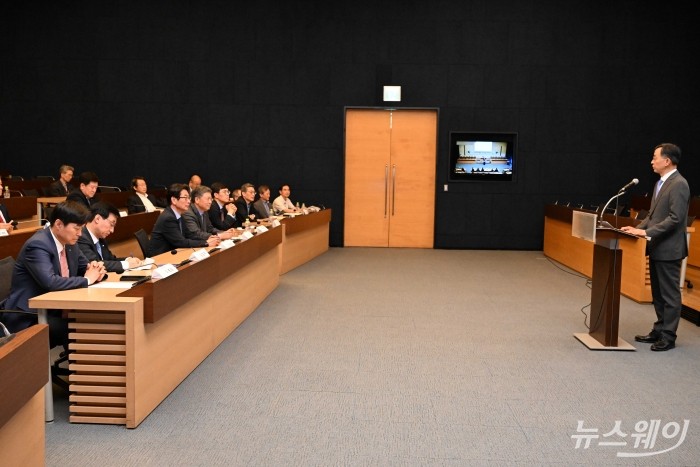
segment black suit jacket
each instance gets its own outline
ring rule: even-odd
[[[128,214],[141,213],[146,211],[146,209],[141,198],[135,193],[128,197],[127,202],[127,208]],[[147,197],[155,207],[159,207],[163,208],[166,207],[165,202],[157,198],[150,194],[147,194]]]
[[[74,201],[79,203],[90,209],[91,205],[98,201],[97,196],[94,197],[89,200],[78,188],[69,194],[66,198],[66,201]]]
[[[115,272],[120,274],[124,272],[121,262],[124,258],[118,258],[110,251],[105,239],[98,239],[102,252],[102,256],[100,256],[97,250],[96,245],[92,242],[92,238],[86,226],[83,226],[82,233],[77,242],[79,248],[88,261],[100,261],[104,262],[105,268],[110,272]]]
[[[169,206],[162,211],[157,220],[152,231],[149,243],[147,256],[152,257],[169,251],[178,248],[185,248],[204,247],[208,246],[206,241],[195,239],[187,239],[184,235],[185,226],[183,221],[182,229],[179,221],[171,206]]]
[[[6,304],[7,309],[31,310],[28,304],[30,298],[52,291],[64,290],[87,287],[88,281],[83,276],[87,268],[88,262],[77,245],[65,245],[66,255],[69,268],[70,277],[65,278],[61,276],[59,257],[55,243],[49,227],[38,231],[26,241],[18,256],[13,273],[11,291]]]
[[[254,206],[254,203],[251,203],[248,208],[245,200],[241,197],[235,202],[236,208],[237,206],[236,218],[240,225],[244,224],[246,219],[248,218],[249,214],[255,215],[255,220],[265,217],[259,215]]]
[[[637,227],[646,231],[646,235],[651,239],[647,244],[647,253],[650,259],[665,261],[681,260],[688,255],[687,232],[687,218],[690,196],[689,186],[686,180],[677,170],[663,183],[659,192],[652,200],[648,215]]]
[[[67,189],[62,185],[61,180],[57,180],[48,185],[46,192],[46,195],[51,197],[66,196],[70,193],[71,185],[67,185]]]
[[[229,215],[225,208],[220,208],[217,202],[213,201],[211,207],[208,212],[210,221],[213,226],[220,231],[224,231],[229,229],[240,225],[237,221],[236,217]],[[221,214],[223,210],[224,216],[223,221],[221,218]]]
[[[212,235],[216,234],[218,231],[211,223],[207,212],[205,212],[200,216],[199,212],[194,204],[191,204],[189,209],[182,215],[184,224],[184,234],[187,239],[197,239],[205,241]]]
[[[0,211],[1,211],[6,223],[11,223],[11,219],[8,212],[7,207],[1,204],[0,205]]]

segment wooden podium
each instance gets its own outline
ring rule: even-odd
[[[588,333],[575,333],[574,336],[591,350],[616,350],[633,351],[637,349],[618,337],[620,290],[622,258],[623,251],[619,246],[619,237],[638,237],[611,226],[601,226],[596,223],[593,238],[586,238],[594,241],[590,321]],[[572,235],[577,235],[572,226]]]

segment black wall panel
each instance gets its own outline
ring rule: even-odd
[[[144,175],[152,186],[187,180],[196,171],[208,184],[219,179],[234,187],[245,182],[270,185],[275,196],[279,183],[291,183],[293,200],[334,208],[331,244],[342,245],[344,189],[344,107],[381,105],[381,87],[386,84],[402,85],[402,106],[440,108],[434,245],[439,248],[541,249],[544,204],[555,201],[597,206],[633,177],[641,179],[633,193],[648,193],[655,179],[649,164],[654,145],[667,140],[679,144],[686,153],[681,168],[697,195],[697,129],[700,124],[700,88],[685,67],[699,55],[693,9],[673,0],[651,8],[630,0],[606,3],[463,0],[419,1],[287,2],[271,0],[243,4],[221,0],[146,0],[112,2],[16,2],[0,14],[0,169],[24,176],[55,174],[60,163],[98,172],[103,184],[127,186],[134,175]],[[449,131],[518,131],[519,139],[518,173],[515,182],[447,184]]]

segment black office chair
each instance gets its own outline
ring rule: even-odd
[[[55,179],[53,176],[49,175],[38,175],[34,177],[37,180],[42,180],[55,181]]]
[[[38,190],[34,189],[23,189],[21,191],[24,196],[33,197],[39,197],[40,195]]]
[[[11,255],[0,260],[0,318],[3,318],[3,314],[16,313],[26,314],[28,312],[21,310],[4,310],[6,301],[11,289],[11,281],[15,264],[15,260]],[[66,348],[64,347],[57,360],[54,361],[51,367],[51,374],[52,382],[63,389],[67,392],[69,391],[69,383],[61,376],[68,376],[69,370],[58,365],[68,360],[68,353]]]
[[[134,234],[141,249],[144,260],[148,257],[147,253],[148,249],[148,245],[150,241],[148,233],[143,229],[139,229],[138,231],[134,232]]]
[[[98,186],[98,191],[102,193],[111,192],[119,192],[122,190],[118,187],[114,186]]]

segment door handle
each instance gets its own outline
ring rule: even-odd
[[[388,184],[389,168],[387,163],[385,166],[385,199],[384,205],[385,207],[384,216],[385,220],[387,218],[388,206]]]
[[[396,175],[396,164],[392,165],[392,187],[391,208],[391,215],[394,216],[395,212],[395,195]]]

